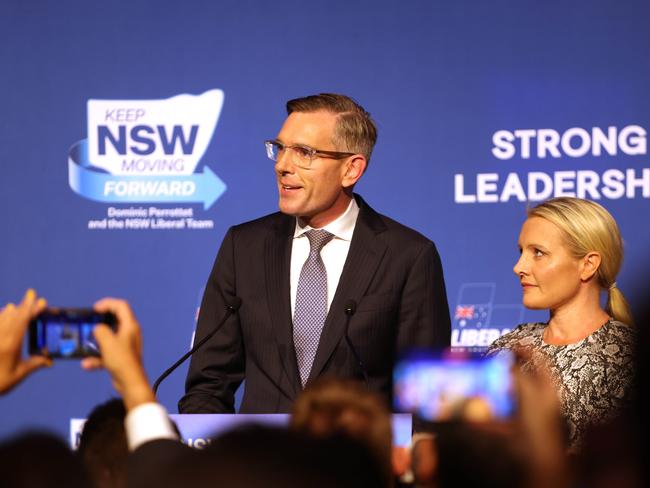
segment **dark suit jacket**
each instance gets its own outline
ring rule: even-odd
[[[301,388],[293,344],[290,296],[290,259],[295,223],[294,217],[276,213],[257,220],[232,227],[225,237],[205,289],[195,339],[199,340],[208,334],[222,318],[231,297],[238,296],[242,301],[239,314],[228,319],[222,328],[193,356],[186,381],[186,393],[179,403],[180,413],[234,412],[234,393],[242,380],[246,379],[240,413],[287,413]],[[363,379],[363,371],[345,339],[346,321],[345,306],[351,299],[357,303],[356,311],[349,321],[348,336],[366,371],[370,388],[390,398],[392,386],[392,371],[397,353],[408,348],[444,347],[449,345],[451,326],[440,258],[433,243],[422,235],[374,211],[356,195],[360,210],[346,262],[324,326],[308,382],[323,374]]]

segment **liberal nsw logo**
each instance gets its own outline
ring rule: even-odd
[[[225,191],[227,185],[205,164],[202,172],[195,172],[210,142],[223,105],[224,93],[217,88],[198,95],[183,94],[162,100],[89,100],[87,104],[88,138],[75,143],[70,150],[68,161],[70,187],[81,196],[96,201],[116,203],[146,202],[155,203],[202,203],[207,210]]]

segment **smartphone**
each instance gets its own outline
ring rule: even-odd
[[[115,330],[117,323],[115,315],[109,312],[105,313],[100,313],[90,308],[48,308],[32,320],[29,327],[29,355],[44,355],[54,359],[59,358],[80,358],[100,355],[99,348],[94,338],[93,329],[99,323],[103,323]]]
[[[486,357],[478,354],[458,353],[446,353],[411,356],[398,361],[394,370],[394,396],[395,408],[399,411],[413,413],[423,420],[431,422],[439,422],[465,420],[501,420],[510,419],[516,410],[516,406],[511,368],[515,357],[511,354],[505,351],[495,356]]]

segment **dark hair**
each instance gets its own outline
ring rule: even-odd
[[[3,486],[19,488],[40,488],[57,487],[83,488],[88,487],[88,481],[85,475],[81,462],[64,442],[56,436],[45,432],[30,432],[0,443],[0,482]]]
[[[338,147],[347,151],[363,154],[368,163],[377,139],[377,129],[369,113],[354,100],[346,95],[324,93],[295,99],[287,102],[286,106],[288,115],[294,112],[305,113],[325,111],[338,115],[333,142]]]
[[[375,458],[364,446],[347,437],[332,437],[316,439],[282,428],[251,424],[241,426],[217,436],[204,450],[194,450],[167,466],[161,466],[154,480],[146,486],[168,487],[203,486],[223,486],[231,488],[244,488],[262,486],[270,488],[301,488],[307,486],[311,488],[375,488],[385,486],[385,482]]]
[[[122,399],[115,398],[95,407],[89,415],[82,431],[78,448],[78,453],[89,475],[94,480],[94,485],[98,487],[107,486],[124,486],[126,482],[126,467],[129,453],[124,422],[126,411]]]

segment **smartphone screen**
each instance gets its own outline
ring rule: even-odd
[[[423,420],[437,422],[469,418],[470,408],[474,412],[482,412],[482,419],[509,419],[515,410],[512,375],[511,370],[513,359],[512,355],[508,354],[486,357],[479,355],[452,355],[410,357],[398,362],[394,371],[394,401],[397,410],[416,414]]]
[[[79,358],[100,355],[99,348],[93,336],[93,329],[99,323],[105,323],[113,327],[115,326],[115,317],[111,314],[98,313],[91,309],[61,309],[48,309],[35,318],[30,324],[29,337],[29,354],[34,355],[46,355],[52,358]]]

